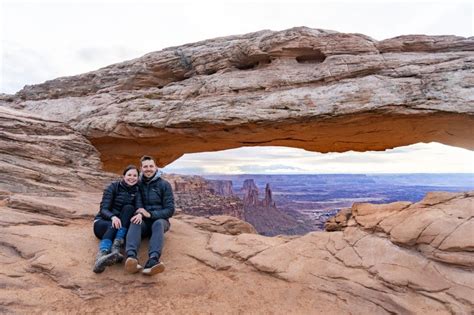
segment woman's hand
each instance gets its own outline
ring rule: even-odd
[[[142,214],[142,216],[146,218],[150,218],[151,216],[151,214],[143,208],[138,208],[140,209],[137,209],[135,213],[137,213],[138,215],[138,213]]]
[[[113,216],[111,220],[112,220],[112,227],[116,229],[120,229],[122,226],[121,221],[118,217],[114,216]]]
[[[135,224],[141,224],[143,220],[143,215],[140,213],[138,213],[132,217],[130,221]]]

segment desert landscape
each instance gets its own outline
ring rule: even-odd
[[[421,142],[437,142],[472,150],[474,146],[473,62],[474,39],[454,36],[406,35],[379,41],[363,35],[300,27],[277,32],[263,31],[208,40],[166,49],[79,75],[59,78],[23,88],[16,94],[0,94],[0,206],[2,215],[0,219],[0,314],[69,313],[257,314],[471,314],[474,308],[474,192],[429,192],[418,202],[402,201],[379,204],[357,202],[327,221],[326,230],[270,237],[258,234],[254,226],[237,218],[246,216],[236,201],[224,198],[230,185],[170,175],[166,178],[173,184],[177,204],[190,206],[194,203],[183,192],[197,191],[204,195],[220,195],[211,204],[234,202],[227,215],[193,216],[179,209],[171,221],[163,255],[166,271],[154,277],[124,274],[123,266],[112,266],[99,276],[91,271],[98,242],[91,230],[105,184],[118,177],[120,169],[147,153],[155,156],[162,167],[186,153],[212,151],[243,146],[274,145],[302,148],[317,152],[332,152],[381,150]],[[241,201],[251,206],[273,209],[275,199],[268,188],[255,199],[255,182],[248,181]],[[143,247],[139,261],[147,259]]]

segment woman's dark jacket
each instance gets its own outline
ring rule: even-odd
[[[130,186],[126,184],[123,180],[119,180],[111,183],[104,191],[100,207],[99,213],[97,214],[95,219],[101,219],[111,220],[112,216],[117,216],[118,218],[123,207],[127,205],[131,205],[135,207],[135,209],[142,207],[141,197],[138,191],[138,185]]]
[[[139,189],[143,206],[151,215],[151,220],[163,219],[168,220],[173,215],[175,211],[173,192],[170,183],[161,178],[161,174],[157,171],[151,179],[148,179],[142,176],[138,184]]]

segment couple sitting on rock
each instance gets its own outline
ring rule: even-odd
[[[122,248],[124,244],[127,258],[125,264],[125,270],[130,273],[135,273],[141,270],[143,274],[153,275],[164,271],[164,265],[160,260],[164,239],[164,234],[170,227],[169,218],[175,213],[174,200],[171,185],[161,177],[153,158],[149,156],[144,156],[140,159],[142,175],[136,166],[130,165],[123,172],[123,179],[112,183],[104,190],[99,212],[94,221],[94,234],[101,240],[93,271],[99,273],[103,272],[107,266],[123,261]],[[138,252],[142,237],[150,236],[149,249],[149,258],[143,268],[138,262]]]

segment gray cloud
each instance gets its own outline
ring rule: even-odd
[[[75,57],[85,63],[92,64],[99,64],[105,66],[134,58],[139,57],[144,54],[135,49],[128,48],[124,46],[108,46],[106,47],[85,47],[78,49],[75,53]]]
[[[331,163],[335,163],[348,164],[346,163],[355,164],[386,163],[390,160],[388,157],[380,156],[375,156],[368,154],[361,153],[356,155],[346,155],[342,154],[338,156],[333,156],[325,157],[322,159],[315,162],[315,163],[320,164]]]
[[[304,171],[304,169],[297,167],[286,165],[273,165],[267,166],[257,165],[253,164],[255,165],[249,165],[241,166],[237,167],[241,170],[242,173],[248,173],[252,174],[259,173],[270,173],[275,171],[286,172],[300,172]]]
[[[174,173],[186,175],[190,175],[205,174],[206,172],[204,168],[200,167],[188,167],[184,166],[182,167],[166,167],[162,169],[161,170],[166,173]]]
[[[44,50],[30,48],[14,42],[3,40],[1,54],[2,61],[1,76],[2,80],[0,90],[1,93],[13,94],[19,91],[26,85],[38,84],[59,77],[73,75],[97,69],[111,64],[138,57],[144,54],[140,51],[122,46],[93,47],[73,48],[65,49],[58,48],[52,52]]]
[[[15,93],[24,87],[25,85],[41,83],[52,78],[55,72],[52,58],[49,58],[46,53],[37,51],[8,41],[2,41],[2,64],[3,64],[1,76],[2,76],[2,85],[0,88],[0,92],[11,94]]]

